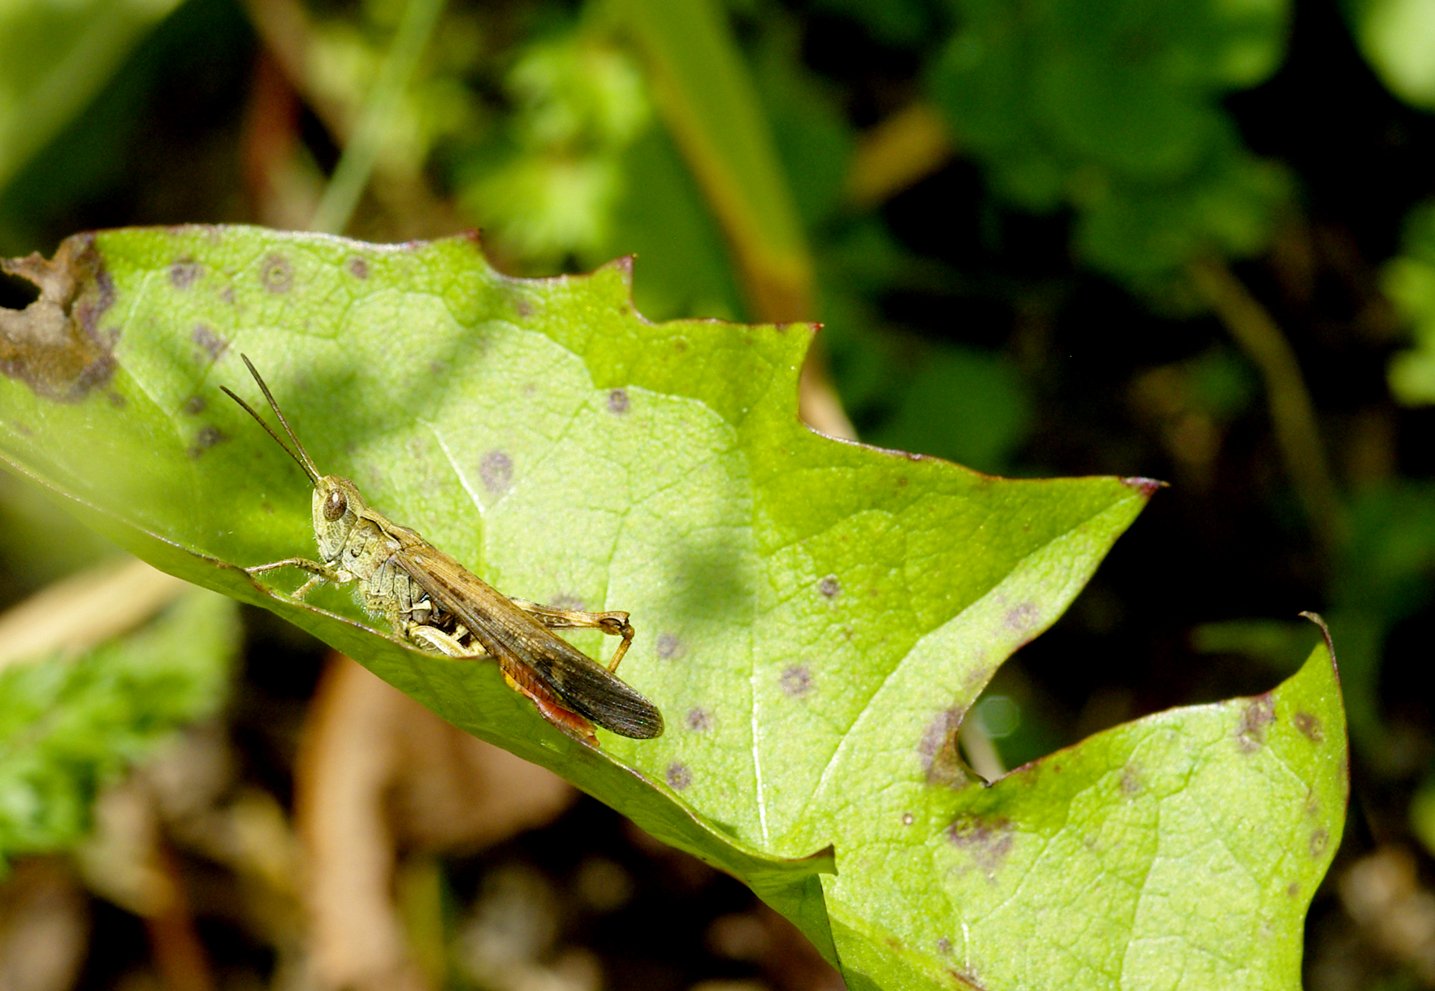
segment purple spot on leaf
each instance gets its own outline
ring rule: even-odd
[[[699,707],[694,707],[688,711],[685,720],[686,727],[692,732],[706,732],[712,729],[713,723],[713,717],[707,709]]]
[[[369,274],[369,266],[368,262],[365,258],[358,256],[353,256],[348,260],[347,267],[350,274],[357,279],[363,280],[367,278]]]
[[[607,404],[609,411],[616,414],[622,414],[628,411],[630,404],[629,396],[624,389],[614,389],[608,394]]]
[[[995,874],[1010,853],[1014,844],[1014,833],[1010,821],[1004,817],[998,817],[988,820],[974,814],[965,813],[958,816],[947,829],[947,837],[953,845],[968,853],[977,867],[991,879],[995,880]]]
[[[169,277],[172,285],[179,289],[187,289],[197,280],[200,274],[200,265],[191,259],[186,258],[175,261],[169,268]]]
[[[505,452],[494,450],[483,455],[479,467],[480,479],[485,489],[496,495],[506,492],[511,487],[513,472],[513,462]]]
[[[685,653],[685,647],[682,641],[674,634],[665,632],[659,634],[656,639],[655,650],[658,657],[665,660],[677,659]]]
[[[203,411],[207,406],[205,399],[199,395],[193,395],[186,400],[182,406],[182,411],[187,414],[192,415],[196,415]]]
[[[50,261],[35,254],[5,261],[4,271],[30,283],[40,294],[28,304],[26,316],[37,324],[13,341],[8,325],[0,334],[0,373],[23,382],[38,395],[63,402],[78,402],[96,387],[108,386],[117,365],[112,351],[122,327],[101,328],[101,320],[115,301],[115,284],[96,249],[93,234],[66,238]],[[111,401],[120,394],[109,391]],[[0,315],[13,312],[0,309]]]
[[[288,259],[278,254],[271,254],[263,260],[260,273],[260,280],[265,289],[272,293],[280,294],[288,292],[292,288],[293,280],[293,268]]]
[[[1148,497],[1160,488],[1165,487],[1166,483],[1156,480],[1140,477],[1130,477],[1122,479],[1122,483],[1136,490],[1142,495]]]
[[[956,788],[967,785],[969,778],[965,765],[958,752],[957,735],[965,716],[966,708],[954,707],[941,712],[929,723],[917,748],[918,756],[928,785]]]
[[[665,775],[668,786],[677,791],[681,791],[687,788],[692,782],[692,774],[686,765],[680,762],[674,762],[668,766]]]
[[[200,323],[195,325],[191,335],[193,340],[211,360],[216,360],[227,350],[228,342],[219,335],[208,325]]]
[[[784,694],[790,697],[799,698],[805,697],[813,691],[813,678],[809,667],[805,664],[792,666],[783,671],[780,677],[780,687]]]
[[[1030,602],[1025,602],[1007,611],[1004,621],[1007,628],[1016,634],[1027,634],[1037,622],[1040,614],[1037,604]]]
[[[187,450],[188,456],[192,459],[197,459],[207,450],[225,439],[225,434],[215,426],[210,425],[204,427],[197,433],[194,441]]]
[[[949,956],[952,952],[952,943],[947,937],[941,937],[936,940],[936,949],[938,953],[944,956]]]
[[[1255,751],[1265,743],[1265,728],[1274,721],[1274,700],[1268,693],[1247,701],[1242,711],[1236,736],[1237,744],[1240,750],[1247,753]]]
[[[841,586],[838,578],[834,575],[829,574],[820,580],[818,588],[821,594],[828,599],[836,598],[841,592]]]
[[[1296,713],[1292,721],[1300,733],[1313,743],[1318,744],[1324,742],[1324,736],[1322,724],[1319,718],[1313,714],[1302,711]]]
[[[93,272],[97,291],[93,299],[83,299],[75,303],[73,312],[82,325],[94,336],[98,337],[100,333],[99,321],[113,304],[116,294],[114,278],[102,265]]]

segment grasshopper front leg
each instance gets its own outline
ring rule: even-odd
[[[320,562],[294,557],[246,568],[245,571],[252,576],[286,567],[294,567],[311,573],[311,577],[292,593],[293,599],[302,600],[315,587],[325,581],[335,584],[342,584],[355,578],[351,573]]]
[[[569,610],[513,598],[512,603],[531,615],[546,627],[552,629],[596,629],[606,634],[622,638],[607,666],[609,673],[615,672],[630,646],[636,632],[628,621],[629,613],[624,611],[593,612],[578,610]]]

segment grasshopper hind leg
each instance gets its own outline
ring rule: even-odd
[[[610,673],[615,672],[630,646],[635,635],[635,630],[629,622],[629,613],[624,611],[593,612],[580,610],[568,610],[514,598],[512,602],[550,629],[596,629],[608,635],[622,637],[606,667]]]

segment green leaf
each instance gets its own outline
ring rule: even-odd
[[[1241,986],[1286,987],[1299,952],[1300,915],[1331,850],[1310,851],[1307,833],[1318,820],[1334,848],[1343,790],[1343,727],[1329,664],[1313,666],[1268,700],[1170,714],[1113,731],[983,788],[957,759],[952,734],[1000,663],[1057,618],[1155,488],[1149,481],[1102,478],[1012,482],[949,464],[819,437],[797,421],[796,377],[811,331],[694,321],[648,324],[632,310],[625,264],[584,277],[520,281],[495,274],[470,238],[389,247],[237,227],[115,231],[68,240],[52,268],[33,259],[19,266],[46,287],[25,314],[0,313],[0,434],[5,460],[75,500],[89,519],[159,566],[277,612],[350,654],[457,725],[560,772],[658,837],[738,876],[799,925],[856,987],[951,987],[954,973],[987,987],[1151,985],[1161,973],[1264,975]],[[281,595],[300,581],[276,572],[273,596],[238,567],[312,552],[307,484],[291,461],[217,390],[221,384],[253,396],[237,352],[258,364],[321,469],[349,474],[371,500],[513,596],[629,610],[640,633],[621,674],[665,711],[668,733],[643,743],[603,734],[596,750],[555,731],[485,663],[432,656],[375,631],[342,589],[300,604]],[[1279,912],[1251,896],[1245,874],[1213,882],[1224,849],[1252,875],[1278,878]],[[1101,905],[1094,879],[1123,886]]]
[[[497,128],[487,128],[487,141],[459,160],[460,198],[504,253],[524,259],[529,265],[553,267],[568,257],[609,259],[615,252],[598,253],[608,245],[614,224],[626,218],[618,202],[633,182],[626,167],[632,145],[653,131],[651,105],[634,60],[592,27],[581,27],[528,44],[515,54],[515,62],[502,80],[505,92],[516,111]]]
[[[627,149],[620,166],[625,179],[621,196],[615,207],[605,258],[630,254],[642,259],[643,277],[635,288],[636,301],[642,312],[655,316],[734,316],[744,309],[721,232],[666,130],[654,127]]]
[[[933,348],[918,361],[916,371],[904,375],[902,385],[892,394],[898,404],[892,416],[870,435],[874,443],[887,443],[889,438],[904,437],[924,451],[990,469],[1009,464],[1016,447],[1026,439],[1031,413],[1031,401],[1024,384],[1009,361],[995,354],[973,348]]]
[[[1365,58],[1391,92],[1410,105],[1428,110],[1435,107],[1435,65],[1429,56],[1435,37],[1435,10],[1423,0],[1346,0],[1341,5]]]
[[[878,806],[862,810],[864,841],[838,847],[838,877],[823,880],[836,929],[861,927],[867,947],[882,946],[888,934],[901,934],[900,962],[872,961],[878,985],[897,988],[902,965],[935,985],[946,970],[985,988],[1300,988],[1301,919],[1341,837],[1346,796],[1344,727],[1332,656],[1323,643],[1295,676],[1267,695],[1162,713],[1103,733],[1014,771],[988,788],[966,787],[945,795],[909,782],[891,783]],[[905,830],[921,838],[918,852],[891,838]],[[885,877],[892,886],[874,912],[873,887]]]
[[[1146,279],[1157,280],[1195,259],[1215,252],[1224,257],[1247,257],[1262,251],[1291,192],[1290,179],[1275,163],[1254,158],[1233,146],[1221,150],[1181,184],[1151,185],[1115,183],[1085,196],[1075,233],[1076,247],[1091,265],[1138,283]]]

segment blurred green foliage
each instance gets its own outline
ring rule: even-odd
[[[0,38],[4,38],[0,69],[0,189],[4,188],[32,157],[59,133],[110,81],[141,38],[172,11],[181,0],[84,0],[68,3],[8,2],[0,5]]]
[[[1344,0],[1342,5],[1364,56],[1386,85],[1402,100],[1425,109],[1435,109],[1435,61],[1429,56],[1435,45],[1435,8],[1422,0]]]
[[[1401,254],[1386,265],[1383,275],[1383,288],[1402,319],[1410,328],[1414,346],[1393,357],[1390,370],[1390,389],[1400,401],[1410,404],[1435,404],[1435,203],[1425,202],[1413,207],[1406,220]]]
[[[1010,4],[1001,0],[960,0],[958,25],[928,73],[931,93],[951,122],[958,141],[985,165],[994,190],[1026,209],[1045,211],[1064,206],[1075,211],[1074,243],[1079,254],[1093,267],[1133,281],[1164,275],[1201,254],[1244,257],[1265,248],[1277,210],[1290,193],[1276,163],[1262,161],[1246,150],[1219,101],[1227,92],[1259,84],[1280,63],[1289,15],[1285,0],[1257,0],[1220,4],[1197,2],[1154,4],[1138,0],[1107,0],[1078,4],[1052,0]]]
[[[500,134],[460,161],[455,185],[460,204],[485,219],[487,230],[527,267],[551,272],[572,257],[591,267],[611,258],[618,199],[635,184],[623,167],[626,151],[652,128],[651,102],[635,62],[623,51],[599,38],[574,33],[540,41],[526,49],[502,78],[503,94],[513,110],[500,121]]]
[[[197,589],[187,592],[160,615],[136,631],[112,639],[78,656],[57,655],[12,661],[0,669],[0,868],[13,857],[68,848],[86,836],[91,822],[91,807],[99,790],[175,735],[177,730],[214,712],[224,697],[229,667],[236,653],[239,636],[236,604],[222,596]]]

